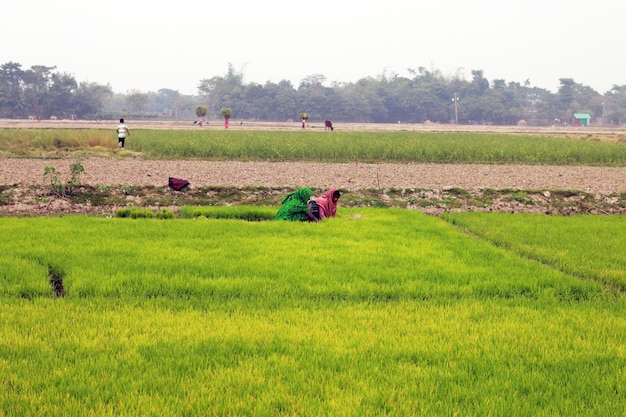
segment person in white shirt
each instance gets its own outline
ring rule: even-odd
[[[130,135],[130,132],[128,127],[124,122],[124,118],[120,119],[120,123],[117,127],[118,140],[120,148],[124,149],[125,141],[126,137]]]

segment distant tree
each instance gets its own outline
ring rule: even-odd
[[[320,74],[311,74],[313,75],[309,75],[302,79],[299,88],[318,88],[323,87],[323,83],[326,81],[326,77],[324,75]]]
[[[222,109],[238,109],[238,117],[262,120],[290,120],[298,109],[304,109],[316,117],[352,122],[397,122],[420,123],[428,121],[448,123],[456,117],[452,97],[459,97],[458,108],[459,121],[471,120],[497,124],[513,124],[523,119],[531,125],[542,125],[568,122],[574,111],[587,112],[597,119],[601,114],[606,122],[623,122],[626,112],[624,85],[600,95],[590,87],[576,83],[572,78],[560,78],[561,84],[557,93],[531,86],[529,78],[521,82],[507,82],[503,79],[494,79],[491,83],[486,79],[482,70],[472,70],[469,82],[460,67],[453,76],[445,76],[438,70],[427,67],[408,69],[409,77],[386,72],[376,77],[367,77],[348,83],[334,81],[326,86],[326,77],[320,73],[304,77],[296,90],[289,81],[244,84],[244,75],[230,64],[225,75],[202,79],[198,84],[198,96],[184,95],[175,90],[165,89],[144,94],[133,90],[126,94],[113,94],[110,87],[91,83],[77,83],[71,74],[57,73],[54,66],[36,65],[24,71],[19,63],[10,62],[0,66],[0,117],[21,117],[77,114],[81,117],[100,115],[105,118],[122,116],[123,112],[139,113],[143,116],[145,111],[178,116],[179,111],[191,116],[198,105],[206,105],[207,114],[219,119]]]
[[[612,89],[606,93],[603,108],[604,118],[613,123],[620,125],[626,121],[626,85],[613,85]]]
[[[275,108],[275,117],[279,120],[287,120],[293,118],[293,109],[297,107],[297,93],[289,81],[284,80],[278,83],[278,89],[273,101],[273,105]]]
[[[78,85],[74,77],[69,73],[52,73],[51,79],[51,83],[49,87],[46,99],[47,99],[47,105],[50,112],[54,111],[63,116],[76,115],[77,111],[76,100],[76,96]]]
[[[156,111],[160,113],[167,114],[173,114],[176,118],[177,114],[176,103],[180,100],[181,94],[176,90],[164,88],[158,90],[156,94],[153,98],[151,107]]]
[[[545,125],[560,124],[564,122],[562,118],[563,116],[562,106],[558,98],[558,96],[545,89],[534,87],[533,88],[521,87],[519,83],[509,83],[509,87],[514,89],[522,99],[522,103],[523,111],[522,118],[532,125]]]
[[[73,76],[69,74],[54,72],[55,67],[36,65],[27,70],[22,70],[20,64],[10,62],[0,67],[0,114],[5,117],[17,117],[38,116],[47,117],[54,114],[59,115],[75,114],[76,110],[76,100],[77,84]]]
[[[502,90],[506,88],[506,81],[503,79],[494,79],[492,82],[493,89]]]
[[[50,89],[52,82],[53,70],[57,67],[51,67],[40,65],[34,65],[28,70],[24,71],[21,85],[22,89],[22,93],[29,115],[43,115],[47,117],[54,113],[58,113],[51,109],[55,106],[51,103],[55,100],[50,96]]]
[[[244,106],[243,113],[247,118],[258,119],[260,118],[269,103],[266,100],[266,95],[263,86],[255,83],[250,83],[245,89],[243,93],[243,104]]]
[[[478,94],[481,95],[485,93],[489,88],[489,81],[485,78],[483,74],[483,70],[473,70],[471,71],[473,78],[472,82],[477,90]]]
[[[24,73],[19,63],[11,62],[3,64],[0,68],[0,115],[10,118],[22,116],[25,108],[24,98],[22,92],[22,88]]]
[[[230,107],[243,103],[241,96],[244,90],[243,79],[243,74],[235,70],[233,64],[229,63],[227,73],[224,77],[216,76],[209,79],[202,79],[198,87],[198,92],[204,96],[204,102],[208,104],[209,113],[213,114],[217,108],[224,107]]]
[[[131,92],[127,95],[126,100],[129,112],[131,113],[140,114],[143,118],[143,113],[149,99],[148,95],[139,91],[135,90],[131,90]]]
[[[105,101],[113,95],[113,91],[109,85],[105,86],[94,83],[81,82],[78,87],[76,92],[75,99],[76,113],[80,118],[89,117],[94,117],[98,112],[102,110]]]
[[[563,108],[568,108],[575,99],[576,91],[576,84],[572,78],[559,78],[560,85],[558,91],[559,99],[561,102]]]
[[[591,88],[587,86],[577,83],[572,78],[559,78],[561,84],[558,90],[558,96],[561,103],[562,117],[566,120],[572,117],[574,112],[589,112],[593,115],[602,114],[602,100],[600,94]]]

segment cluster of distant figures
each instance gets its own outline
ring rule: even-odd
[[[324,219],[336,216],[338,201],[341,195],[340,191],[335,188],[330,189],[318,198],[312,198],[312,190],[306,187],[302,187],[289,194],[282,200],[281,205],[275,217],[276,220],[293,221],[302,221],[317,222]]]
[[[302,187],[289,194],[282,200],[281,205],[275,217],[276,220],[291,221],[299,221],[318,222],[324,219],[336,216],[338,201],[341,195],[340,191],[336,188],[332,188],[324,193],[320,198],[312,198],[312,190],[307,187]],[[116,128],[118,138],[119,148],[124,149],[126,139],[130,134],[130,130],[122,117]],[[168,185],[175,190],[180,191],[190,186],[190,183],[186,180],[178,178],[169,177],[168,181]],[[325,129],[333,130],[332,122],[325,120]]]
[[[30,121],[35,121],[33,120],[42,121],[44,116],[40,115],[34,116],[29,114],[28,119]],[[75,114],[69,114],[69,119],[73,121],[78,120],[78,116]],[[52,115],[51,114],[50,119],[51,121],[55,121],[59,120],[58,116]]]
[[[331,120],[325,120],[324,122],[325,126],[325,130],[329,130],[334,131],[334,128]],[[204,124],[209,124],[209,122],[201,119],[193,121],[192,125],[204,126],[202,125]],[[305,129],[306,123],[306,119],[302,119],[302,129]],[[243,121],[241,121],[239,125],[243,125]],[[287,120],[292,122],[292,119]]]
[[[334,128],[331,120],[325,120],[325,130],[329,130],[334,131]],[[303,118],[302,121],[302,129],[305,129],[307,120]]]

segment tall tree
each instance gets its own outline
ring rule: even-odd
[[[606,93],[604,102],[603,103],[603,118],[607,119],[607,120],[620,125],[626,122],[626,85],[613,85],[610,91]]]
[[[275,96],[274,103],[276,110],[276,116],[278,120],[284,120],[293,119],[295,115],[294,109],[298,108],[297,98],[297,94],[290,81],[283,80],[278,83],[278,90]]]
[[[148,102],[148,95],[137,90],[131,90],[131,92],[127,95],[126,100],[128,108],[129,113],[139,114],[143,117],[143,112]]]
[[[602,100],[600,95],[590,87],[577,83],[572,78],[559,78],[561,84],[558,91],[559,98],[562,104],[563,116],[566,119],[571,118],[574,112],[585,112],[590,113],[592,117],[601,115],[602,111]]]
[[[214,114],[218,108],[225,107],[235,107],[241,99],[241,94],[243,90],[243,74],[236,71],[232,63],[229,63],[227,72],[225,76],[215,76],[211,78],[200,80],[198,87],[198,92],[203,95],[209,109],[209,114]]]
[[[26,108],[25,98],[23,93],[24,73],[19,63],[11,62],[3,64],[0,68],[0,113],[5,117],[17,117],[24,116]]]
[[[79,118],[92,117],[97,117],[97,113],[102,110],[106,99],[113,96],[113,91],[109,85],[106,86],[95,83],[81,82],[78,87],[76,93],[75,106],[76,104],[76,112]]]
[[[472,82],[477,92],[477,94],[482,95],[489,89],[489,82],[484,76],[483,70],[472,70],[471,72],[473,77]]]
[[[77,83],[72,75],[65,73],[52,73],[51,82],[48,92],[47,99],[47,105],[49,109],[54,109],[54,111],[63,116],[76,115],[77,111],[76,101]]]
[[[54,100],[50,95],[50,89],[52,85],[52,71],[57,67],[49,67],[41,65],[35,65],[23,73],[23,82],[22,86],[24,99],[30,115],[42,115],[46,117],[50,116],[54,112]]]

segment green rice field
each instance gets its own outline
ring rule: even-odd
[[[202,216],[170,219],[99,218],[84,216],[21,218],[0,218],[0,373],[0,415],[5,416],[196,416],[200,415],[275,416],[367,416],[400,415],[441,416],[617,416],[626,413],[626,311],[623,294],[626,278],[624,216],[544,216],[502,213],[449,213],[441,218],[403,209],[339,208],[338,217],[317,224],[229,219],[222,207],[216,219],[205,206]],[[258,214],[264,219],[267,208],[232,208]]]
[[[550,137],[503,134],[487,134],[460,132],[368,132],[350,131],[329,133],[321,131],[275,131],[179,130],[138,130],[131,133],[125,151],[118,150],[114,131],[90,129],[0,129],[0,156],[35,157],[50,157],[92,155],[142,156],[155,159],[267,160],[276,161],[299,160],[309,161],[346,162],[356,161],[375,162],[485,163],[620,166],[626,166],[626,141],[575,140],[565,137]]]

